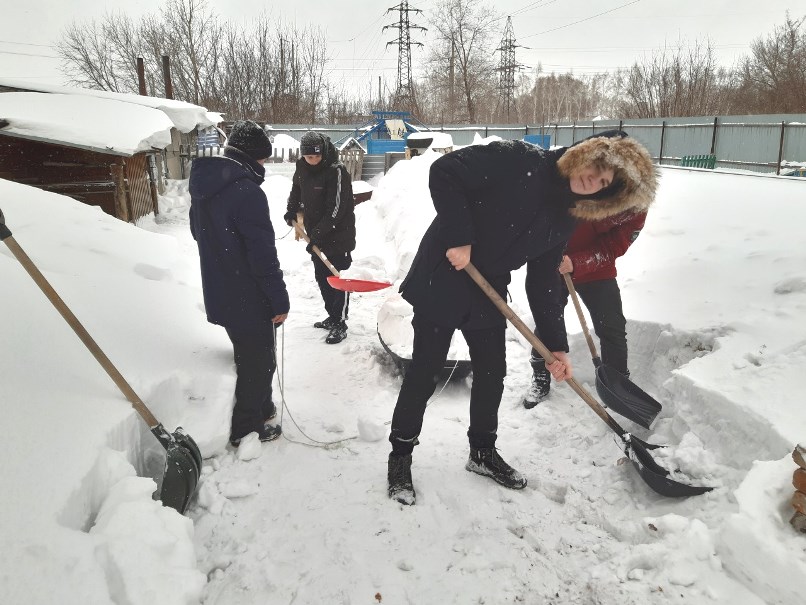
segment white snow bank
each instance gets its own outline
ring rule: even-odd
[[[6,86],[14,88],[82,97],[92,97],[147,107],[159,110],[168,116],[174,126],[182,132],[189,132],[197,127],[205,128],[216,124],[222,120],[215,121],[215,115],[221,118],[220,114],[208,115],[207,109],[201,106],[177,100],[131,94],[56,85],[33,83],[29,80],[22,80],[7,78],[0,78],[0,86]]]
[[[25,92],[0,93],[0,118],[10,121],[10,125],[4,128],[0,132],[19,135],[42,141],[54,141],[124,155],[130,155],[155,148],[162,149],[170,144],[172,122],[164,113],[151,108],[98,98],[68,95]]]

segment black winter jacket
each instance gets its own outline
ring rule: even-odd
[[[411,268],[401,287],[402,296],[412,304],[415,312],[444,327],[464,329],[479,329],[505,325],[505,319],[489,299],[464,271],[455,271],[445,256],[447,248],[472,244],[471,260],[501,296],[505,298],[511,272],[532,260],[532,278],[544,285],[539,294],[543,311],[535,320],[545,345],[552,351],[567,350],[567,340],[563,316],[564,299],[557,271],[566,244],[575,226],[575,220],[568,212],[576,197],[570,190],[568,180],[558,173],[557,162],[564,150],[547,151],[520,141],[503,141],[482,145],[470,146],[445,155],[431,165],[429,185],[437,216],[424,235]]]
[[[276,251],[274,230],[270,219],[266,195],[259,186],[264,180],[265,168],[236,149],[227,148],[223,157],[202,157],[193,161],[189,184],[191,198],[190,227],[199,249],[204,300],[209,322],[231,328],[253,328],[289,311],[289,299]]]
[[[356,241],[354,202],[350,175],[344,165],[339,162],[338,153],[329,138],[325,137],[325,143],[321,162],[315,166],[311,166],[301,157],[296,163],[296,168],[288,201],[286,215],[304,212],[304,226],[309,237],[326,255],[345,254],[355,249]]]

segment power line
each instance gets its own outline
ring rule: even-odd
[[[619,6],[586,18],[564,25],[540,32],[523,37],[528,38],[563,29],[584,22],[588,21],[631,5],[639,2],[642,0],[632,0],[632,1]]]
[[[49,55],[29,53],[16,52],[12,51],[6,51],[0,50],[0,54],[6,54],[22,56],[40,57],[47,58],[57,59],[61,59],[61,57]]]
[[[6,40],[0,40],[0,43],[22,45],[33,46],[51,48],[56,48],[56,46],[50,45],[30,43],[19,42]]]

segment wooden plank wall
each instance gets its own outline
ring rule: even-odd
[[[156,197],[147,168],[147,154],[139,154],[130,158],[12,137],[0,136],[0,177],[71,197],[86,204],[100,207],[103,211],[122,220],[131,221],[151,212],[156,212]]]

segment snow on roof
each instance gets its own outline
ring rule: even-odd
[[[58,94],[44,94],[37,92],[0,92],[0,118],[9,122],[7,127],[0,129],[0,133],[38,141],[62,143],[71,146],[120,155],[130,155],[154,148],[164,148],[171,143],[170,131],[173,123],[162,111],[129,103],[122,103],[108,99]]]
[[[176,100],[162,98],[73,87],[43,84],[34,84],[22,80],[6,78],[0,78],[0,87],[8,87],[28,91],[32,91],[108,99],[160,110],[168,116],[176,128],[182,132],[189,132],[198,127],[207,127],[215,124],[204,107]]]

